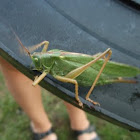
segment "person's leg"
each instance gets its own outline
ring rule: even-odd
[[[90,124],[85,113],[85,112],[80,109],[79,109],[68,103],[64,102],[65,106],[66,105],[68,113],[69,113],[70,122],[72,130],[84,130],[89,127]],[[90,140],[96,138],[97,135],[96,132],[92,131],[94,132],[89,133],[85,133],[85,134],[79,136],[78,139],[79,140]]]
[[[45,132],[51,128],[51,123],[48,118],[45,112],[44,108],[42,104],[41,93],[40,88],[39,86],[33,87],[32,85],[32,81],[25,76],[17,70],[11,65],[3,59],[0,56],[1,71],[2,71],[5,78],[6,83],[9,90],[17,102],[23,109],[27,114],[32,122],[32,126],[34,131],[39,133],[44,132]],[[54,133],[42,140],[54,140],[56,139],[56,135]]]

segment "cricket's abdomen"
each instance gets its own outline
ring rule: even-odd
[[[56,76],[54,75],[64,76],[64,77],[70,72],[75,69],[80,67],[86,64],[94,59],[94,57],[89,55],[79,54],[75,53],[69,54],[67,52],[67,56],[65,52],[65,55],[61,53],[60,55],[56,56],[54,56],[55,61],[52,68],[51,69],[50,74]],[[79,76],[75,78],[77,81],[79,85],[88,86],[92,85],[99,71],[97,67],[97,69],[92,68],[94,67],[90,67],[87,69],[81,74]],[[99,80],[101,84],[101,80],[103,83],[103,79],[104,81],[108,78],[105,79],[106,76],[103,74],[102,73]]]
[[[56,63],[54,64],[52,69],[51,70],[51,74],[55,76],[56,75],[63,76],[65,77],[68,73],[77,68],[83,65],[84,64],[80,64],[78,63],[65,60],[60,59],[54,62]],[[93,83],[99,71],[94,69],[91,67],[90,67],[87,69],[81,74],[77,77],[75,78],[77,81],[79,85],[87,86],[91,86]],[[106,75],[102,74],[101,75],[99,80],[98,81],[98,85],[99,83],[101,84],[105,83],[105,81],[109,78]]]
[[[54,62],[53,66],[51,69],[50,73],[53,75],[65,76],[66,75],[73,70],[82,66],[95,59],[93,56],[84,54],[59,51],[59,50],[54,53],[50,51],[49,50],[50,55],[52,53],[52,55]],[[140,69],[135,67],[124,64],[108,61],[108,62],[99,79],[97,83],[97,84],[101,85],[106,84],[113,83],[113,81],[119,77],[127,78],[136,76],[140,74]],[[98,61],[88,68],[81,74],[78,77],[74,78],[78,81],[79,85],[87,86],[91,86],[93,83],[98,73],[104,62],[104,60],[102,59],[98,60]]]

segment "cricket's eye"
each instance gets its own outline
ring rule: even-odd
[[[38,60],[38,58],[33,59],[37,62]]]

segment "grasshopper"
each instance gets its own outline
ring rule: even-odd
[[[51,74],[54,78],[62,82],[71,83],[75,85],[75,97],[80,107],[83,107],[83,104],[79,98],[78,93],[78,86],[80,85],[87,86],[91,86],[91,87],[85,97],[87,101],[91,102],[95,105],[101,105],[97,102],[96,102],[89,98],[89,97],[93,90],[96,85],[101,85],[113,83],[136,83],[136,81],[135,80],[123,79],[126,78],[133,77],[139,75],[140,73],[140,69],[135,67],[124,64],[111,61],[108,60],[110,59],[112,52],[110,48],[109,48],[102,53],[99,53],[95,55],[90,55],[72,52],[67,52],[62,50],[58,50],[56,49],[47,51],[49,43],[48,41],[44,41],[30,48],[30,50],[25,47],[17,36],[16,37],[19,43],[24,49],[28,54],[32,60],[35,66],[35,69],[43,73],[39,77],[35,77],[35,81],[31,84],[34,86],[38,84],[47,74]],[[35,52],[31,54],[31,51],[35,51],[38,48],[42,47],[43,46],[44,46],[41,52]]]

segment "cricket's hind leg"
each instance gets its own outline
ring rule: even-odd
[[[78,95],[78,84],[76,80],[74,79],[69,78],[61,76],[56,75],[56,76],[53,77],[62,82],[71,83],[75,85],[75,97],[79,104],[79,106],[83,108],[83,104],[79,98]]]
[[[101,68],[93,84],[91,88],[87,94],[86,96],[86,100],[87,100],[93,103],[94,104],[98,104],[99,106],[99,103],[95,102],[89,98],[90,95],[96,84],[96,83],[100,76],[104,68],[112,53],[111,49],[109,47],[107,50],[98,56],[93,60],[84,65],[73,70],[66,75],[65,74],[65,78],[74,79],[84,72],[84,71],[99,60],[99,59],[104,58],[105,60],[102,67]],[[79,94],[77,93],[76,93],[77,95]]]
[[[45,45],[44,46],[41,52],[46,52],[48,48],[49,42],[48,41],[44,41],[36,45],[29,47],[28,49],[30,53],[43,46],[41,45]]]
[[[100,58],[104,58],[104,62],[100,70],[95,79],[95,80],[92,85],[86,96],[86,100],[90,101],[91,102],[96,105],[101,105],[97,102],[95,102],[89,98],[89,97],[95,86],[100,76],[106,65],[110,58],[112,53],[111,49],[107,49],[106,51],[101,54],[101,55],[96,58],[96,60],[99,60]]]

